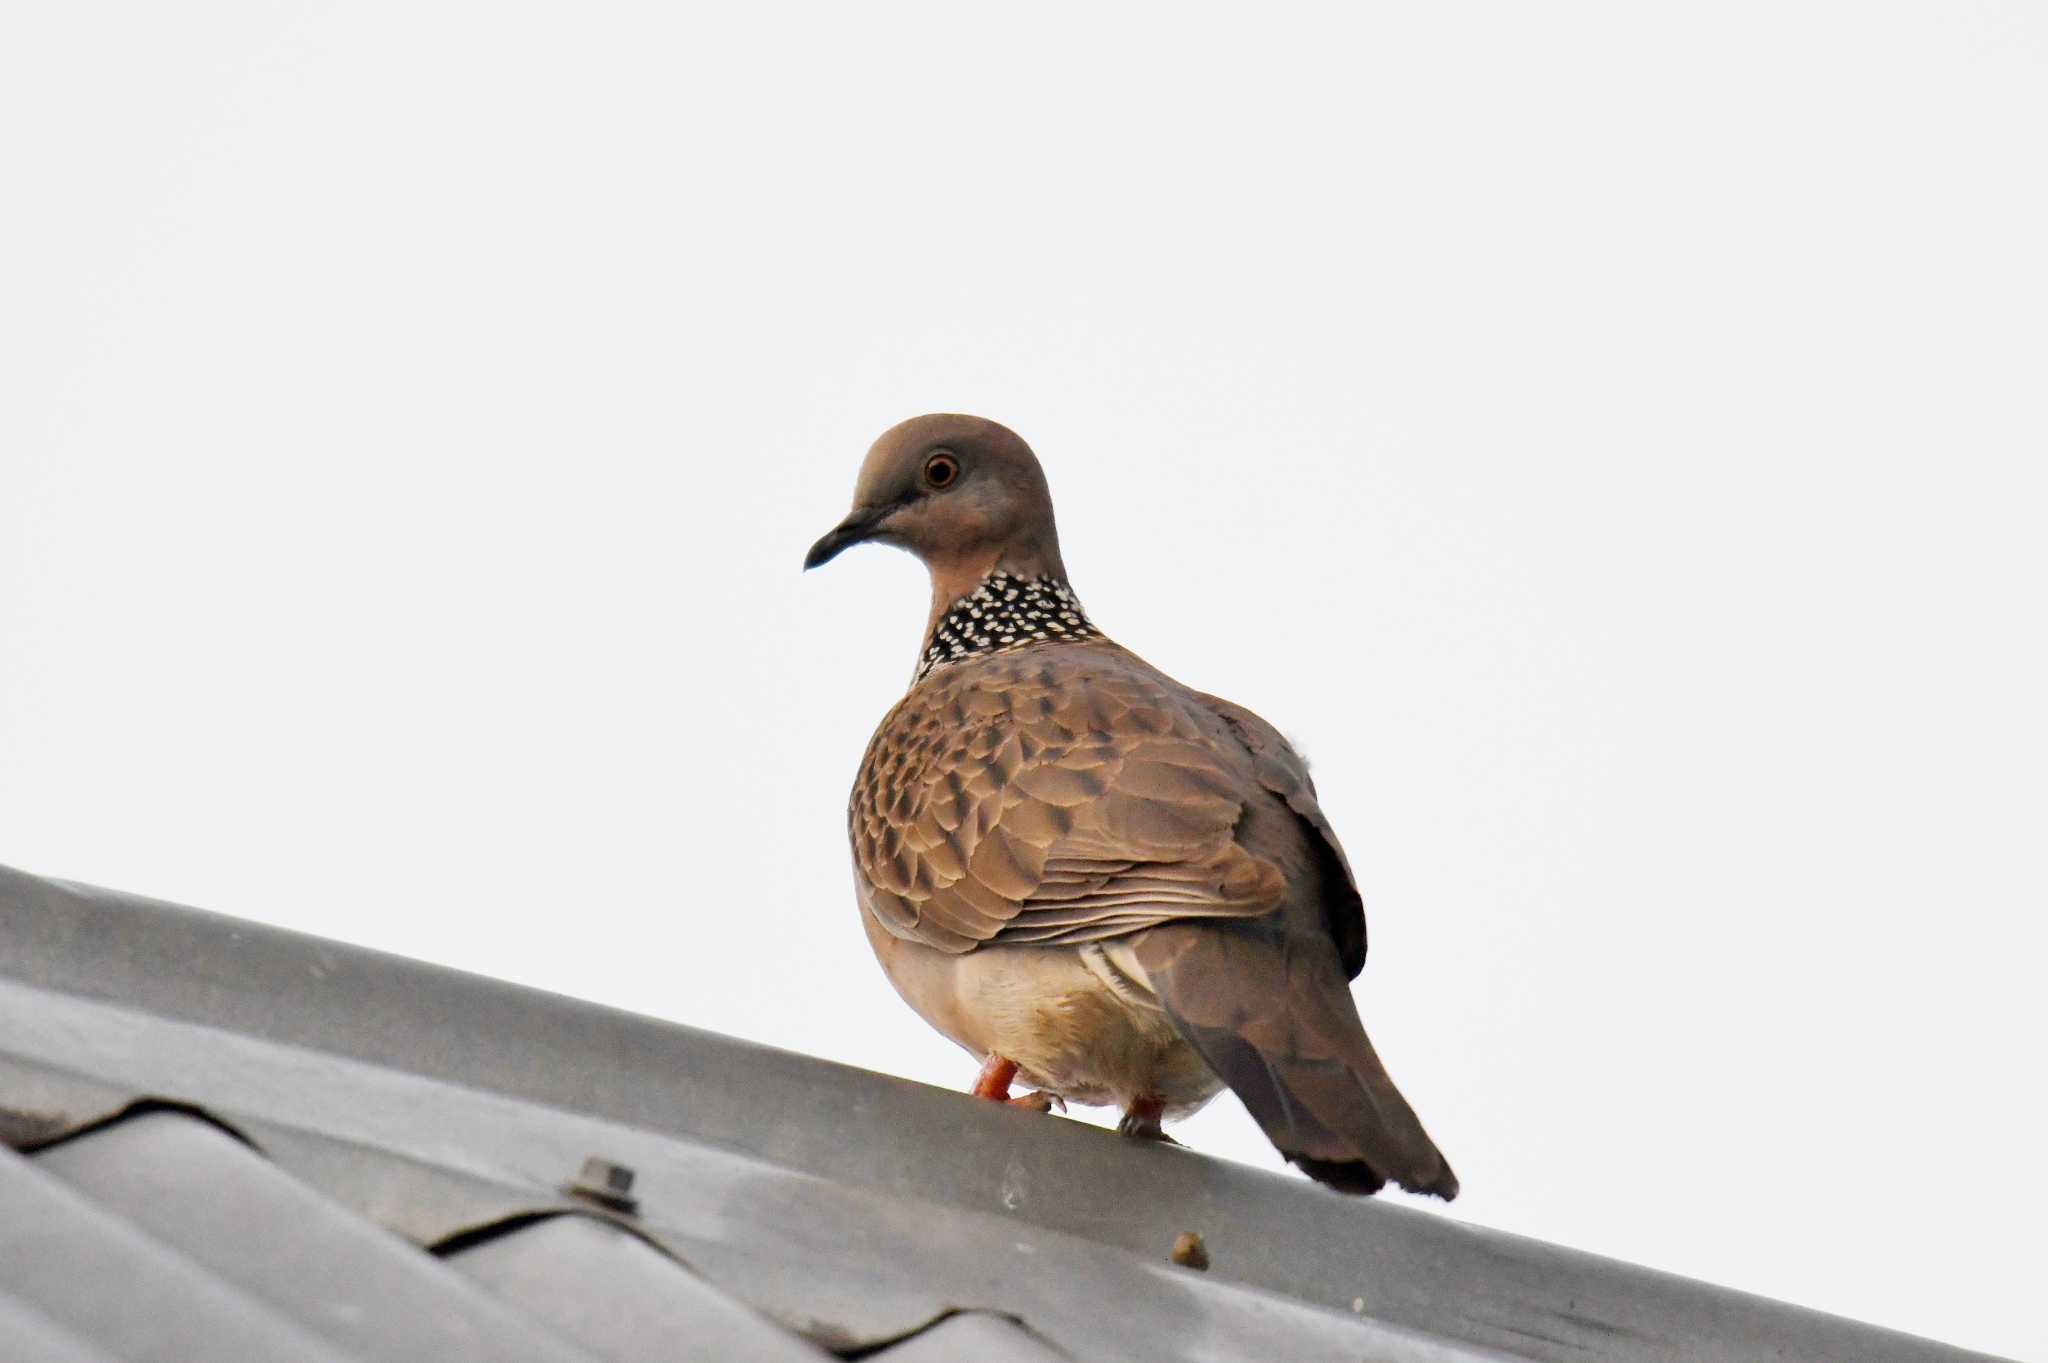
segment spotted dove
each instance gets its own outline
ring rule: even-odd
[[[1116,1104],[1125,1134],[1163,1138],[1162,1120],[1191,1113],[1228,1085],[1287,1159],[1332,1188],[1368,1194],[1388,1183],[1451,1199],[1459,1183],[1374,1053],[1347,989],[1367,955],[1362,902],[1300,755],[1257,714],[1177,683],[1097,630],[1066,581],[1045,475],[1020,437],[987,419],[944,414],[914,418],[882,434],[862,464],[851,513],[808,551],[807,570],[861,541],[895,545],[918,555],[932,576],[932,605],[914,679],[869,742],[849,803],[849,829],[862,922],[881,965],[901,995],[929,1024],[985,1062],[975,1093],[1005,1100],[1014,1079],[1040,1090],[1015,1102]]]

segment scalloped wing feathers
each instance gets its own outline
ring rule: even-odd
[[[870,744],[849,804],[850,834],[865,905],[888,932],[956,954],[986,943],[1077,943],[1129,934],[1168,920],[1264,916],[1283,906],[1289,890],[1282,868],[1238,843],[1247,794],[1267,784],[1254,756],[1204,701],[1113,644],[1025,649],[940,669],[889,712]]]

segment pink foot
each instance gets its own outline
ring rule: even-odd
[[[1009,1091],[1018,1067],[1015,1063],[992,1052],[982,1066],[971,1092],[973,1096],[1041,1112],[1050,1112],[1056,1104],[1063,1113],[1066,1103],[1057,1095],[1043,1090],[1012,1098]]]

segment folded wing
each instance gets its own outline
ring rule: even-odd
[[[867,908],[889,932],[957,954],[986,943],[1076,943],[1122,936],[1162,922],[1193,918],[1257,917],[1276,910],[1288,891],[1279,867],[1239,845],[1235,833],[1245,813],[1243,792],[1258,788],[1252,757],[1218,720],[1168,680],[1112,644],[1028,651],[942,674],[909,695],[885,720],[870,747],[850,803],[850,828]]]

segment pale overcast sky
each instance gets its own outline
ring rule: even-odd
[[[802,550],[841,515],[866,443],[917,411],[970,410],[1016,426],[1045,459],[1077,588],[1103,628],[1183,680],[1255,707],[1302,744],[1365,888],[1374,952],[1357,994],[1381,1051],[1465,1180],[1453,1215],[2023,1358],[2048,1358],[2042,1309],[2047,798],[2048,9],[2026,4],[1413,5],[1395,9],[755,6],[263,3],[14,5],[0,63],[0,861],[356,941],[957,1088],[974,1067],[897,1001],[861,938],[843,839],[843,802],[865,740],[911,670],[925,598],[914,562],[874,548],[801,576]],[[1180,1132],[1202,1150],[1273,1166],[1272,1152],[1229,1097]]]

